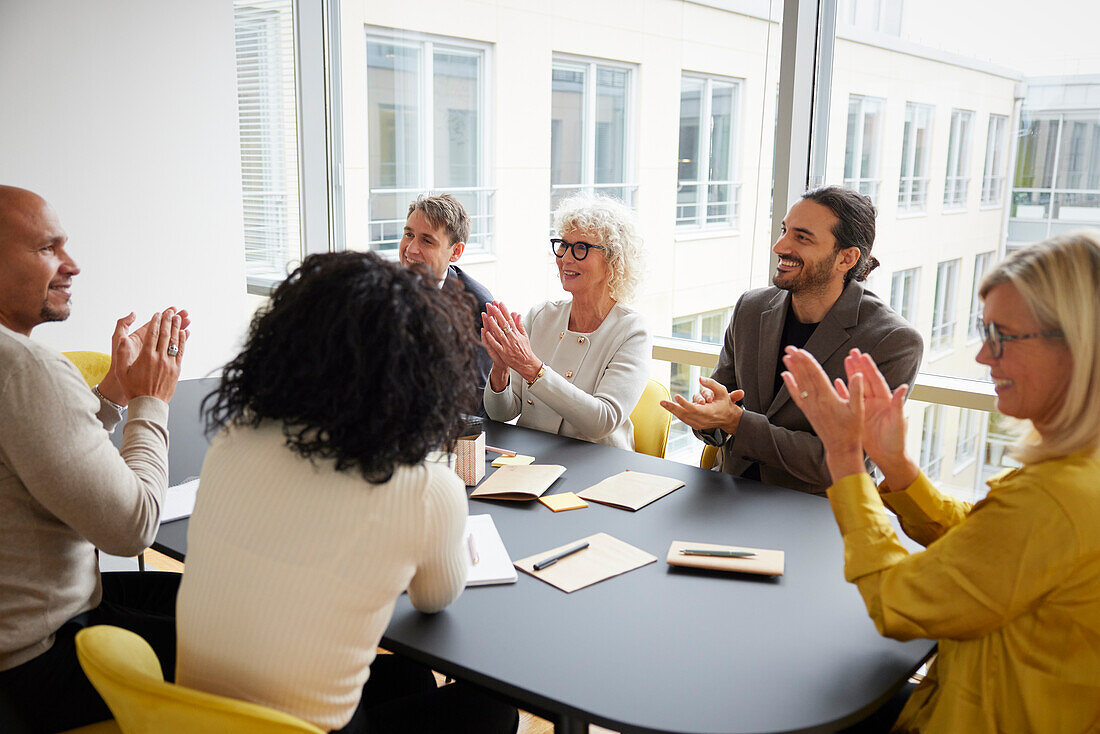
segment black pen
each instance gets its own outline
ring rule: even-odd
[[[542,570],[554,564],[561,559],[589,547],[589,541],[584,541],[580,543],[541,560],[533,564],[533,569],[537,571]]]
[[[721,550],[695,549],[682,549],[678,552],[683,555],[704,556],[730,558],[744,558],[756,556],[756,553],[745,551]]]

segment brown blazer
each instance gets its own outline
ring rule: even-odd
[[[784,322],[791,294],[773,286],[744,293],[738,302],[725,335],[724,346],[712,378],[731,390],[744,389],[743,411],[737,434],[727,440],[720,450],[721,471],[740,476],[754,460],[759,462],[763,482],[822,495],[832,482],[825,464],[823,447],[801,410],[795,405],[785,385],[773,396],[774,382]],[[850,349],[858,348],[872,356],[892,389],[903,383],[912,385],[924,352],[920,333],[859,282],[851,281],[804,346],[822,365],[830,379],[845,377],[843,362]]]

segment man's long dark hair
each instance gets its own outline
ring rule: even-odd
[[[429,451],[451,447],[462,426],[462,413],[476,413],[476,348],[473,298],[458,289],[440,288],[425,268],[405,269],[372,253],[345,252],[308,256],[274,292],[268,305],[253,318],[245,349],[227,365],[219,387],[204,399],[202,406],[208,434],[228,425],[258,426],[267,420],[280,422],[288,447],[305,458],[334,460],[337,471],[356,469],[370,482],[388,481],[398,464],[418,464]]]
[[[870,254],[874,242],[876,230],[876,210],[870,198],[852,189],[831,185],[808,190],[802,195],[802,199],[809,199],[830,209],[839,220],[832,231],[836,243],[835,247],[836,251],[851,247],[857,247],[860,252],[859,260],[845,275],[845,284],[851,280],[864,281],[873,270],[881,263]]]

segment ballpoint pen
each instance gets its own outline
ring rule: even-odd
[[[467,537],[467,542],[471,563],[477,565],[480,559],[474,536],[471,532]]]
[[[757,556],[755,552],[726,550],[690,549],[680,549],[679,553],[683,555],[702,556],[729,558],[745,558]]]
[[[533,569],[537,571],[542,570],[554,564],[561,559],[589,547],[589,542],[585,541],[561,551],[551,556],[545,558],[533,564]]]

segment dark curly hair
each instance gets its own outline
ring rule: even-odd
[[[310,255],[275,290],[268,305],[253,318],[244,350],[227,365],[219,387],[202,401],[207,435],[227,425],[258,426],[267,419],[281,422],[287,446],[305,458],[333,459],[337,470],[358,469],[368,482],[387,482],[398,464],[415,465],[430,451],[451,448],[463,425],[463,413],[476,413],[476,337],[474,297],[451,285],[441,290],[426,268],[406,269],[373,253],[346,252]]]

